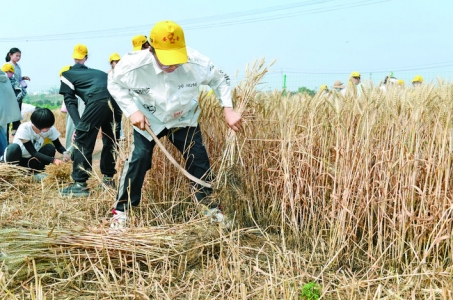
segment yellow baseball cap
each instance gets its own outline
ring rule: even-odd
[[[399,85],[404,86],[405,82],[404,84],[404,80],[401,79],[397,79],[399,80],[397,81]]]
[[[77,44],[74,48],[74,51],[72,57],[75,59],[80,59],[78,60],[85,58],[88,54],[88,50],[86,46],[86,45],[81,44]]]
[[[156,54],[160,62],[164,65],[173,65],[187,63],[188,58],[183,29],[176,23],[172,21],[167,20],[156,23],[152,29],[150,35],[151,46],[155,49]]]
[[[412,82],[421,82],[419,83],[423,82],[423,80],[422,76],[418,75],[417,75],[413,78]]]
[[[120,56],[119,54],[115,52],[116,53],[112,53],[109,58],[109,62],[115,61],[119,61],[120,60]]]
[[[146,36],[142,35],[137,35],[132,38],[132,40],[133,50],[136,51],[136,50],[140,50],[142,49],[142,45],[146,43],[148,41]]]
[[[68,65],[63,67],[62,67],[59,73],[60,78],[61,77],[63,72],[67,71],[73,66]]]
[[[322,84],[320,87],[319,91],[329,90],[328,89],[328,88],[326,84]]]
[[[355,71],[353,71],[350,76],[351,77],[360,77],[361,76],[359,72]]]
[[[14,73],[15,71],[15,69],[13,65],[9,63],[5,63],[2,67],[1,70],[6,73],[6,72],[10,72]]]

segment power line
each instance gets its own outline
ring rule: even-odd
[[[421,70],[436,69],[443,68],[453,66],[453,61],[445,61],[443,62],[438,62],[412,66],[406,67],[398,67],[396,68],[392,67],[384,69],[368,71],[359,71],[362,73],[374,73],[391,72],[389,71],[398,72],[410,71]],[[281,73],[292,74],[315,75],[339,75],[348,73],[350,72],[332,71],[297,71],[300,69],[288,68],[279,68],[279,70],[271,70],[267,73]]]
[[[232,13],[221,14],[205,17],[201,17],[183,20],[179,22],[186,31],[220,27],[242,24],[252,23],[293,17],[303,15],[309,15],[356,7],[365,6],[391,1],[393,0],[367,0],[357,1],[350,4],[339,4],[327,7],[309,8],[312,6],[320,5],[336,1],[334,0],[310,0],[297,3],[275,6]],[[0,38],[0,42],[16,42],[25,40],[29,42],[38,41],[55,41],[75,39],[90,39],[102,37],[113,37],[131,35],[135,34],[144,30],[149,30],[154,24],[143,25],[117,28],[102,30],[95,30],[80,32],[73,32],[58,34],[4,38]],[[291,12],[284,12],[289,10]]]

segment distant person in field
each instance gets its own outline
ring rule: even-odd
[[[133,51],[138,51],[148,49],[150,48],[150,44],[146,36],[142,35],[137,35],[132,38]]]
[[[327,85],[326,84],[322,84],[320,87],[319,91],[320,97],[326,97],[328,96],[330,91],[329,90]]]
[[[11,83],[8,76],[4,71],[0,71],[0,155],[1,157],[8,144],[7,129],[8,124],[16,120],[21,118],[21,113],[17,104],[16,96],[11,86]]]
[[[391,74],[385,77],[383,82],[381,86],[380,85],[380,90],[385,93],[387,90],[392,88],[398,85],[398,79],[393,76],[393,73],[391,73]]]
[[[109,73],[114,69],[116,65],[120,60],[121,58],[119,54],[115,52],[116,53],[112,53],[109,58],[109,61],[111,68],[107,73]],[[120,136],[119,140],[123,140],[125,139],[124,134],[123,125],[122,120],[121,123],[117,125],[120,126]]]
[[[344,96],[348,95],[348,94],[352,95],[356,97],[360,96],[362,91],[361,79],[361,75],[358,71],[353,71],[350,75],[349,82],[348,80],[348,85],[341,91]]]
[[[412,79],[412,83],[413,87],[420,87],[422,85],[423,81],[423,77],[419,75],[417,75]]]
[[[140,205],[143,184],[147,171],[151,169],[153,150],[156,143],[145,129],[148,125],[158,138],[166,137],[179,151],[184,157],[186,170],[198,179],[210,180],[211,168],[207,152],[204,145],[198,120],[200,109],[198,105],[199,85],[208,85],[213,89],[222,106],[227,125],[237,132],[241,126],[241,116],[234,110],[228,76],[215,67],[208,57],[186,47],[183,29],[173,21],[156,22],[151,32],[150,39],[151,46],[149,50],[127,53],[116,66],[115,71],[110,73],[108,87],[111,94],[134,126],[133,150],[128,159],[124,164],[111,222],[111,227],[124,227],[127,222],[127,209]],[[206,213],[212,220],[224,224],[224,216],[220,209],[218,200],[210,196],[213,190],[192,181],[197,201],[206,206]],[[130,90],[136,92],[131,95]]]
[[[110,73],[113,69],[114,71],[114,69],[116,65],[120,60],[121,58],[119,54],[115,52],[116,53],[112,53],[109,58],[109,63],[111,67],[111,69],[107,72]]]
[[[74,149],[72,154],[73,160],[72,177],[74,181],[70,186],[59,190],[63,196],[72,195],[78,197],[84,197],[90,195],[86,183],[89,178],[89,173],[92,169],[92,157],[99,130],[102,129],[102,140],[103,146],[101,154],[100,167],[104,183],[108,186],[114,187],[113,177],[116,172],[115,168],[117,147],[116,142],[119,137],[120,129],[118,125],[121,120],[122,112],[107,90],[107,73],[99,70],[89,68],[85,66],[88,56],[88,48],[84,45],[78,44],[74,47],[73,56],[75,64],[68,70],[61,74],[60,94],[64,96],[64,100],[67,110],[73,121],[76,129],[73,137]],[[86,106],[81,117],[79,112],[77,95],[81,98]]]
[[[12,143],[5,150],[3,156],[4,162],[16,164],[38,171],[44,170],[45,166],[52,163],[58,165],[64,161],[69,161],[70,157],[65,148],[61,143],[59,139],[60,133],[54,126],[55,118],[54,114],[47,108],[36,108],[34,112],[31,114],[30,121],[22,123],[19,127]],[[56,150],[63,155],[63,160],[55,158]],[[53,142],[45,145],[44,141],[47,137]]]
[[[66,119],[65,117],[66,122],[65,141],[65,146],[68,152],[71,154],[73,153],[74,149],[72,138],[75,131],[75,125],[70,115],[67,110],[65,103],[63,98],[61,109],[60,111],[66,115]],[[78,103],[78,112],[81,117],[85,109],[85,104],[77,95]],[[73,66],[64,66],[60,71],[59,76],[61,79],[62,73],[68,70]]]
[[[10,79],[13,85],[15,85],[15,89],[20,89],[20,97],[18,97],[18,101],[19,109],[21,109],[22,103],[23,98],[26,96],[27,92],[26,90],[27,86],[26,80],[30,82],[30,78],[27,76],[22,76],[21,66],[17,63],[21,60],[21,51],[17,48],[11,48],[7,54],[5,60],[9,64],[11,64],[14,68],[14,77]],[[20,120],[13,122],[12,126],[12,130],[11,134],[14,136],[20,124]]]
[[[332,88],[332,90],[336,90],[334,91],[341,92],[345,87],[341,80],[336,80],[333,85]]]

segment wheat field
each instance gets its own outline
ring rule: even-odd
[[[247,77],[234,91],[235,107],[243,116],[243,128],[237,135],[227,129],[221,108],[214,96],[200,93],[201,118],[200,123],[216,179],[215,194],[222,202],[225,214],[234,220],[234,226],[227,230],[213,224],[203,217],[193,199],[189,182],[156,147],[152,168],[145,181],[141,206],[133,210],[131,228],[121,232],[109,230],[109,214],[116,192],[97,188],[101,177],[98,166],[94,165],[90,181],[91,193],[88,198],[64,198],[57,191],[70,181],[71,164],[47,167],[49,177],[40,183],[33,182],[24,169],[0,164],[0,263],[0,295],[2,299],[390,299],[453,299],[452,236],[453,207],[452,192],[452,132],[453,84],[441,81],[418,88],[393,88],[384,93],[370,83],[366,84],[361,96],[333,94],[310,96],[279,91],[265,92],[259,91],[259,82],[269,67],[262,59],[247,67]],[[125,122],[127,140],[119,146],[118,170],[131,149],[130,126]],[[167,140],[161,140],[169,151],[182,165],[182,158]],[[64,116],[56,112],[59,131],[64,132]]]

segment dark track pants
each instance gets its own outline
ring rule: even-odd
[[[101,172],[104,176],[112,177],[116,172],[115,168],[116,154],[116,142],[119,138],[121,117],[122,113],[116,102],[112,99],[103,99],[87,103],[86,107],[82,115],[81,120],[76,127],[74,144],[73,159],[73,165],[72,178],[77,182],[86,182],[90,176],[86,171],[92,171],[92,156],[99,130],[102,129],[102,138],[103,146],[101,154],[100,166]],[[114,111],[109,106],[109,100]],[[113,130],[113,123],[115,123],[115,127]]]
[[[5,159],[6,162],[15,163],[23,167],[27,167],[36,170],[43,170],[47,164],[41,163],[36,157],[24,158],[22,156],[22,150],[18,144],[12,143],[6,148]],[[53,157],[56,155],[56,150],[53,144],[47,144],[37,151],[48,156]]]
[[[154,140],[150,141],[134,129],[134,140],[133,149],[131,154],[124,164],[120,180],[116,202],[114,206],[116,210],[123,211],[130,207],[138,206],[141,200],[141,192],[146,172],[151,169],[153,149],[156,144]],[[171,142],[181,153],[186,161],[185,168],[189,173],[197,178],[207,178],[209,181],[210,165],[208,155],[203,143],[200,129],[198,125],[197,127],[187,127],[181,128],[165,129],[157,135],[159,139],[165,135]],[[212,189],[202,187],[192,182],[193,186],[195,187],[197,200],[200,201],[208,195],[212,193]]]

